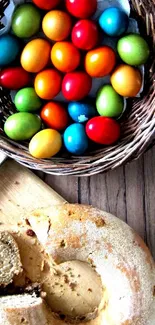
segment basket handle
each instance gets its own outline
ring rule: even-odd
[[[4,152],[0,151],[0,165],[2,165],[7,158],[7,156]]]

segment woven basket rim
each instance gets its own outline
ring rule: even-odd
[[[138,20],[141,33],[145,38],[146,36],[152,50],[152,54],[146,67],[145,87],[141,99],[137,99],[129,100],[129,106],[132,110],[127,112],[127,119],[122,119],[123,136],[118,144],[105,148],[98,148],[97,150],[87,153],[87,155],[80,157],[70,156],[66,154],[61,157],[54,157],[51,159],[34,159],[28,152],[27,147],[23,144],[15,142],[9,139],[2,133],[2,129],[0,129],[0,148],[5,154],[23,164],[24,166],[43,171],[50,174],[61,175],[89,176],[103,172],[117,167],[141,156],[148,148],[152,144],[154,144],[155,128],[155,91],[154,82],[155,78],[154,57],[155,33],[155,1],[147,0],[139,2],[138,0],[131,0],[132,16]],[[0,115],[1,113],[4,118],[5,113],[3,106],[10,112],[12,104],[7,92],[7,91],[0,89],[0,104],[2,103],[2,110],[0,106]],[[8,1],[2,0],[3,9]]]

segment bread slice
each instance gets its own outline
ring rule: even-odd
[[[28,294],[25,294],[21,295],[16,295],[0,297],[0,324],[3,325],[54,325],[54,321],[53,319],[52,314],[48,309],[48,308],[41,298],[36,297],[34,293],[33,295]]]
[[[4,287],[13,282],[14,278],[21,273],[22,273],[22,266],[18,246],[12,235],[8,232],[7,231],[3,231],[1,232],[0,233],[0,286]]]

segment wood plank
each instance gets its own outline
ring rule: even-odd
[[[129,164],[125,166],[125,170],[126,190],[126,204],[127,218],[127,222],[142,238],[146,240],[146,218],[145,213],[144,192],[144,161],[143,156],[142,158]]]
[[[42,206],[42,207],[57,203],[64,202],[64,199],[60,196],[30,171],[26,168],[22,166],[11,160],[7,160],[0,168],[0,222],[9,223],[14,223],[14,220],[19,220],[20,221],[23,215],[34,209]]]
[[[71,203],[78,203],[78,178],[70,176],[56,176],[45,174],[44,181],[50,186],[66,200]]]
[[[125,192],[125,188],[124,169],[121,167],[116,170],[108,172],[104,174],[98,175],[93,176],[89,178],[81,178],[80,181],[80,187],[79,185],[81,196],[80,203],[91,204],[101,209],[111,213],[115,215],[125,221],[126,221],[126,209]]]
[[[147,241],[148,245],[150,248],[153,254],[155,260],[155,146],[153,149],[148,152],[144,155],[144,171],[145,195],[145,209],[146,221]]]

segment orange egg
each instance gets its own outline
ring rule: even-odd
[[[41,72],[37,74],[34,84],[35,90],[38,96],[43,99],[48,100],[52,99],[56,96],[57,96],[61,89],[62,78],[60,73],[57,70],[53,69],[46,69],[48,70],[41,71]]]
[[[88,74],[92,77],[97,77],[95,78],[102,77],[103,77],[111,73],[116,63],[116,57],[115,53],[113,49],[107,46],[104,46],[100,47],[90,51],[86,54],[85,61],[85,69]]]
[[[29,72],[34,73],[41,71],[47,64],[50,58],[51,45],[50,44],[47,40],[41,39],[35,39],[26,44],[26,45],[23,50],[21,57],[21,64],[24,69]]]
[[[116,68],[111,77],[111,81],[112,85],[116,92],[122,96],[127,97],[135,97],[139,92],[142,86],[142,77],[140,71],[136,68],[134,68],[128,65],[122,64]]]
[[[69,14],[59,10],[52,10],[45,15],[43,19],[42,26],[44,32],[47,37],[54,41],[61,41],[67,38],[69,35],[71,31],[72,25],[72,21],[70,16],[69,15]]]
[[[63,72],[68,73],[74,70],[79,66],[80,62],[80,53],[79,51],[72,43],[68,42],[57,42],[53,47],[51,53],[51,59],[54,66],[59,70]]]

